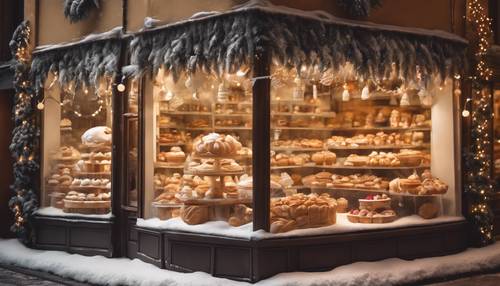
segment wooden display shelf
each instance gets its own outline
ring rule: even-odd
[[[151,205],[158,208],[179,208],[183,206],[185,204],[179,203],[166,203],[152,202]]]
[[[388,191],[388,194],[392,196],[397,196],[414,197],[440,197],[444,195],[445,194],[430,194],[422,195],[407,193],[408,192],[400,193],[396,192]]]
[[[338,114],[334,112],[321,112],[317,113],[311,112],[271,112],[271,116],[295,116],[314,117],[325,117],[327,118],[334,117]]]
[[[355,170],[358,169],[362,170],[366,169],[375,170],[398,170],[417,169],[430,168],[430,165],[408,166],[371,166],[367,165],[361,166],[345,166],[337,163],[333,165],[318,165],[308,164],[300,165],[278,166],[271,166],[271,170],[291,169],[304,168],[332,169],[351,169]]]
[[[312,186],[304,185],[305,188],[307,188],[311,189],[311,191],[321,190],[338,191],[343,191],[362,192],[385,193],[389,195],[389,191],[386,189],[370,189],[351,187],[353,188],[333,187],[326,187]]]
[[[68,188],[72,191],[75,191],[85,193],[87,193],[99,191],[110,192],[111,190],[111,188],[107,188],[106,186],[92,186],[88,185],[90,186],[71,186]]]
[[[242,199],[238,198],[238,199],[227,198],[205,199],[197,199],[191,198],[193,199],[182,200],[185,205],[195,205],[216,206],[224,206],[240,204],[250,204],[252,203],[252,199]]]
[[[239,113],[235,112],[237,113],[214,113],[213,116],[216,117],[250,117],[253,115],[250,113]]]
[[[350,146],[327,146],[328,151],[329,150],[382,150],[387,149],[385,150],[400,149],[427,149],[431,147],[432,146],[428,143],[424,143],[426,144],[415,145],[409,144],[411,145],[361,145],[356,147]]]
[[[331,127],[332,131],[362,131],[367,130],[388,131],[431,131],[431,127],[410,127],[406,128],[402,127],[394,127],[384,126],[376,127],[378,126],[373,126],[371,127]]]
[[[97,177],[102,178],[100,177],[110,178],[111,176],[111,172],[87,172],[79,171],[81,172],[76,172],[72,175],[75,177],[86,177],[84,178],[93,177]]]
[[[183,115],[202,116],[208,116],[212,115],[212,112],[202,111],[174,111],[160,110],[160,114],[169,115],[179,115],[179,116]]]
[[[158,146],[163,147],[167,147],[182,146],[187,145],[185,144],[187,143],[179,141],[181,142],[165,143],[158,143],[157,142]]]
[[[252,130],[252,127],[236,126],[216,126],[212,129],[217,130]]]
[[[305,148],[297,147],[281,147],[283,146],[275,147],[271,146],[271,150],[274,151],[279,151],[298,152],[309,152],[322,151],[326,150],[326,149],[322,147],[320,148],[311,148],[303,147]]]
[[[154,162],[154,166],[155,168],[168,169],[184,169],[184,164],[178,165],[178,164],[176,165],[164,162]]]
[[[244,170],[238,171],[230,171],[216,170],[210,171],[200,170],[186,169],[188,170],[184,170],[184,174],[190,175],[203,176],[213,176],[217,177],[228,176],[237,176],[245,174]]]

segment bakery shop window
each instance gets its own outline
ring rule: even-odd
[[[46,82],[44,90],[42,136],[43,140],[42,183],[41,212],[46,215],[109,215],[111,208],[111,142],[112,127],[111,78],[101,79],[97,87],[86,85],[77,85],[72,82],[62,86],[58,84],[56,76],[50,75]]]
[[[336,70],[321,70],[317,67],[303,67],[299,70],[276,66],[272,66],[271,99],[271,172],[270,232],[276,233],[327,226],[329,230],[359,228],[369,224],[373,227],[395,224],[400,225],[431,222],[459,215],[456,202],[453,124],[452,83],[450,79],[442,84],[430,79],[424,83],[407,82],[395,76],[379,81],[358,78],[352,65],[348,64]]]
[[[145,180],[145,218],[156,218],[158,222],[169,221],[176,222],[186,225],[197,225],[212,221],[221,221],[232,226],[240,226],[251,222],[252,182],[251,150],[252,140],[252,107],[251,84],[248,78],[249,69],[242,69],[237,73],[219,77],[201,72],[194,74],[182,74],[176,78],[167,70],[161,69],[145,88],[145,163],[145,177],[150,179]]]

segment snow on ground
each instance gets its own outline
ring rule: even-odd
[[[164,270],[140,261],[123,258],[108,259],[101,256],[88,257],[56,251],[45,251],[28,249],[15,240],[0,240],[0,264],[14,265],[53,273],[57,275],[87,283],[113,285],[138,285],[142,286],[169,285],[249,285],[251,284],[213,277],[204,273],[180,273]],[[407,261],[399,259],[388,259],[377,262],[360,262],[339,267],[331,271],[310,273],[283,273],[255,284],[267,286],[285,285],[289,286],[322,285],[362,286],[367,285],[390,285],[406,283],[414,283],[428,278],[464,274],[472,272],[484,271],[500,267],[500,242],[487,247],[476,249],[470,249],[461,253],[443,257],[419,259],[411,261]]]
[[[137,219],[137,226],[154,229],[193,232],[214,235],[230,236],[231,237],[256,240],[269,238],[303,236],[318,235],[335,234],[373,230],[390,229],[402,227],[410,227],[462,221],[464,218],[460,216],[441,216],[437,218],[427,220],[415,215],[403,217],[391,223],[381,224],[358,224],[348,222],[346,214],[337,214],[337,224],[318,228],[299,229],[284,233],[274,234],[263,231],[252,232],[253,227],[251,223],[237,227],[230,226],[227,222],[221,221],[212,221],[198,225],[189,225],[183,222],[180,218],[176,218],[168,220],[161,220],[157,218],[147,219]]]

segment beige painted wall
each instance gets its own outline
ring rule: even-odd
[[[41,45],[73,41],[80,39],[88,34],[105,32],[117,26],[123,26],[123,0],[101,0],[101,10],[92,12],[89,18],[81,22],[71,24],[63,15],[63,0],[25,0],[25,16],[38,26],[34,29],[37,36],[36,46]],[[374,10],[371,16],[363,20],[384,24],[431,29],[437,29],[456,33],[460,35],[464,35],[464,26],[465,0],[384,0],[384,7]],[[185,19],[200,11],[221,11],[226,10],[237,4],[245,3],[245,0],[127,0],[127,17],[126,22],[129,32],[135,32],[142,28],[145,17],[152,17],[158,19],[163,23],[170,23]],[[275,4],[306,10],[324,10],[337,16],[346,17],[345,13],[336,6],[334,1],[330,0],[271,0]],[[454,3],[455,8],[453,13],[451,8]],[[38,14],[35,5],[38,1]]]

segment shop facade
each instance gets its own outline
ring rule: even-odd
[[[471,206],[463,194],[462,132],[464,99],[467,92],[467,41],[460,37],[461,17],[453,13],[447,18],[448,32],[341,19],[327,13],[280,6],[262,0],[245,3],[194,4],[182,12],[166,13],[166,4],[158,2],[107,1],[88,15],[94,33],[71,42],[64,39],[83,32],[86,23],[72,24],[68,31],[53,35],[49,32],[64,16],[47,17],[62,7],[46,1],[27,1],[26,10],[37,26],[30,40],[36,44],[30,59],[33,117],[25,123],[41,130],[35,156],[25,155],[18,160],[40,163],[32,186],[39,200],[29,222],[33,227],[27,240],[36,248],[61,250],[89,255],[122,256],[137,258],[167,269],[182,271],[204,271],[213,275],[254,282],[281,272],[325,270],[357,261],[372,261],[395,257],[409,259],[460,252],[468,246],[472,224],[466,220]],[[460,2],[451,10],[462,12],[461,7]],[[323,7],[319,0],[312,5]]]

